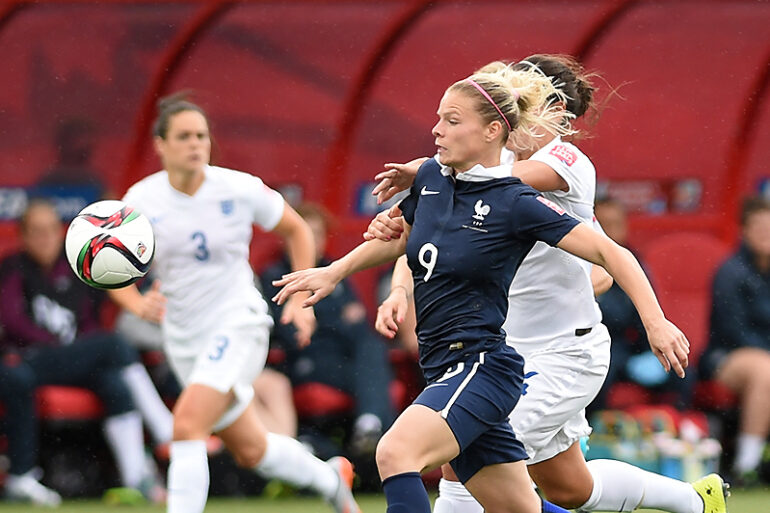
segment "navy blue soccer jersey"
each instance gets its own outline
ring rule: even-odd
[[[469,353],[491,350],[506,342],[502,327],[508,306],[507,295],[508,288],[520,263],[539,239],[554,246],[579,223],[549,202],[538,192],[518,179],[502,175],[501,170],[511,171],[509,167],[485,169],[478,166],[455,178],[434,159],[429,159],[421,167],[409,194],[400,204],[406,222],[412,225],[406,251],[415,286],[414,293],[417,315],[417,332],[420,343],[420,363],[427,381],[435,379],[449,367],[466,358]]]

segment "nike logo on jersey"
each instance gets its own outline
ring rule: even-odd
[[[423,187],[420,192],[421,195],[431,195],[440,194],[440,191],[434,191],[428,190],[426,186],[423,186]]]

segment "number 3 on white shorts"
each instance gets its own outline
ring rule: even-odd
[[[229,344],[229,340],[227,336],[219,335],[215,337],[216,344],[214,348],[209,352],[208,357],[211,361],[216,361],[220,360],[223,356],[225,351]]]
[[[433,243],[425,243],[420,249],[418,253],[418,262],[427,269],[427,272],[423,279],[426,283],[431,276],[437,260],[438,249]]]

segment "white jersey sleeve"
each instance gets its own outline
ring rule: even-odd
[[[231,178],[235,189],[243,193],[245,201],[252,215],[252,222],[266,231],[272,231],[281,219],[283,215],[285,203],[281,194],[267,186],[260,178],[243,172],[232,172]]]
[[[131,187],[128,190],[122,199],[123,202],[132,207],[149,218],[150,216],[148,206],[145,202],[147,197],[142,191],[144,187],[144,180],[136,183]]]
[[[569,197],[572,201],[589,202],[592,206],[594,199],[595,185],[595,170],[590,160],[573,144],[562,141],[560,137],[556,137],[544,147],[531,156],[529,160],[542,162],[549,166],[568,184],[569,191],[553,191],[552,195]]]

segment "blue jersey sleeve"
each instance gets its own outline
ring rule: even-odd
[[[433,159],[428,159],[419,168],[413,184],[410,189],[409,194],[399,204],[405,220],[409,225],[413,225],[415,213],[420,195],[420,186],[424,184],[424,179],[431,170],[435,170],[440,168],[439,164]]]
[[[415,212],[417,207],[418,195],[416,185],[412,185],[409,194],[399,202],[399,208],[401,209],[404,219],[409,225],[413,225],[414,223]]]
[[[520,192],[511,211],[511,226],[514,231],[514,235],[519,238],[542,241],[552,246],[556,246],[560,240],[576,226],[581,223],[566,213],[561,207],[549,200],[533,189]]]

